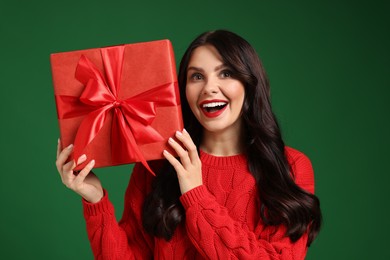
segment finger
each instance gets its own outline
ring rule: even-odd
[[[188,152],[178,143],[172,138],[169,138],[168,142],[171,146],[176,152],[180,158],[181,163],[183,164],[184,168],[187,168],[191,163],[191,161],[188,155]]]
[[[174,168],[178,174],[179,174],[185,170],[182,164],[171,154],[168,151],[164,150],[163,153],[164,156],[170,163]]]
[[[87,158],[85,154],[84,154],[80,156],[76,164],[74,160],[71,161],[66,164],[62,167],[63,173],[64,174],[72,173],[73,175],[73,171],[76,166],[84,162]]]
[[[75,179],[73,183],[74,185],[74,187],[76,187],[83,183],[86,177],[90,172],[93,168],[95,164],[95,160],[91,160],[79,173]]]
[[[76,176],[74,174],[73,170],[76,165],[74,161],[74,159],[63,166],[60,172],[60,175],[63,183],[66,187],[71,188],[73,181],[74,180]]]
[[[182,142],[184,146],[187,150],[188,151],[188,155],[192,163],[197,162],[199,159],[197,148],[188,132],[184,129],[183,128],[183,132],[176,131],[176,137]]]
[[[73,174],[73,170],[76,166],[76,164],[74,160],[68,162],[64,165],[63,165],[62,169],[62,173],[64,174],[71,173]]]
[[[84,154],[80,156],[77,161],[77,165],[79,165],[86,161],[87,157],[86,154]]]
[[[59,172],[61,172],[61,170],[63,167],[63,166],[67,160],[69,156],[73,150],[73,146],[72,144],[70,145],[61,151],[56,161],[56,165]]]

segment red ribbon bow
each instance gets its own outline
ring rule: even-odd
[[[82,55],[77,66],[75,76],[85,87],[80,97],[67,96],[61,95],[56,97],[56,101],[59,108],[58,118],[62,119],[86,115],[78,129],[74,143],[74,158],[77,159],[88,145],[97,135],[103,126],[109,113],[113,113],[111,135],[112,159],[118,160],[118,162],[129,161],[139,161],[153,174],[138,146],[144,144],[162,141],[162,137],[151,125],[156,115],[156,106],[174,106],[179,105],[179,101],[175,94],[175,90],[177,82],[172,82],[151,88],[147,91],[135,96],[130,97],[124,100],[117,99],[120,88],[120,82],[124,57],[125,46],[101,48],[101,53],[106,77],[104,77],[97,67],[86,57]]]

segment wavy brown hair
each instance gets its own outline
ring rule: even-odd
[[[322,220],[319,199],[314,195],[302,189],[295,184],[285,153],[285,145],[282,139],[280,128],[271,107],[269,82],[261,62],[256,52],[246,40],[231,32],[223,30],[218,30],[200,34],[190,45],[183,56],[180,65],[178,78],[181,96],[184,124],[198,148],[202,139],[202,127],[193,114],[187,102],[185,93],[187,73],[187,68],[193,52],[198,46],[211,45],[217,49],[222,58],[224,63],[232,72],[232,77],[240,81],[245,86],[245,98],[242,115],[245,129],[245,151],[248,161],[249,169],[256,181],[261,202],[260,209],[261,218],[266,225],[274,226],[283,225],[287,227],[287,234],[293,242],[298,240],[304,233],[308,231],[308,247],[319,233]],[[170,240],[178,224],[185,220],[185,212],[179,200],[180,190],[175,170],[171,165],[166,161],[152,185],[152,191],[145,200],[143,210],[143,225],[146,231],[155,236]]]

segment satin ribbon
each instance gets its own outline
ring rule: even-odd
[[[111,142],[112,160],[117,160],[118,162],[129,161],[139,161],[154,175],[138,146],[144,144],[163,141],[163,138],[151,125],[156,115],[156,106],[178,106],[180,102],[175,93],[177,86],[177,82],[172,82],[154,87],[138,95],[130,97],[124,100],[118,99],[118,94],[120,90],[120,82],[124,57],[125,46],[114,46],[100,49],[106,77],[98,69],[88,58],[82,55],[78,63],[75,75],[76,79],[84,85],[84,89],[80,97],[76,97],[63,95],[57,95],[56,100],[58,108],[58,118],[62,119],[85,116],[78,129],[74,143],[74,159],[78,158],[99,132],[103,126],[109,113],[113,113],[112,127],[111,132]]]

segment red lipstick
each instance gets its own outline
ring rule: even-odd
[[[213,118],[217,117],[223,113],[227,107],[228,102],[225,100],[219,100],[213,99],[215,100],[206,100],[201,102],[200,105],[201,110],[204,114],[206,117]]]

